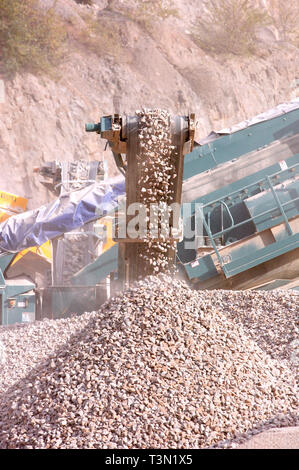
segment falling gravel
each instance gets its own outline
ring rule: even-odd
[[[237,306],[242,310],[243,294],[229,297],[220,305],[222,291],[192,291],[184,283],[163,275],[150,277],[105,303],[101,310],[81,317],[84,325],[57,350],[7,391],[3,396],[0,408],[0,447],[7,448],[195,448],[211,447],[281,416],[298,416],[298,397],[294,375],[284,361],[275,360],[248,335],[239,321],[235,321],[225,311]],[[59,335],[65,325],[61,325],[53,335]],[[19,330],[19,342],[27,327]],[[2,333],[2,343],[6,337]]]
[[[137,192],[137,201],[147,208],[147,217],[150,213],[150,207],[153,212],[156,205],[167,208],[174,202],[174,183],[176,176],[176,172],[175,165],[177,157],[176,148],[172,145],[171,136],[171,117],[168,111],[157,108],[155,109],[145,109],[135,112],[139,118],[139,128],[138,132],[139,146],[139,151],[137,157],[137,175],[138,179]],[[138,256],[142,261],[144,272],[140,274],[140,278],[152,273],[157,274],[160,272],[171,272],[173,265],[168,261],[172,258],[175,251],[175,241],[170,238],[170,234],[163,236],[163,224],[159,223],[157,228],[159,235],[159,240],[154,240],[147,234],[148,242],[137,247],[138,252]],[[149,231],[149,222],[146,229]],[[158,215],[157,208],[156,215]]]

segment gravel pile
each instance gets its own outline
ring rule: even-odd
[[[43,364],[46,359],[71,339],[73,335],[77,334],[86,327],[92,316],[91,312],[86,314],[67,319],[49,320],[47,319],[27,324],[18,324],[10,326],[0,326],[0,395],[4,394],[12,386],[21,381],[31,372],[33,368]]]
[[[86,232],[94,232],[93,223],[89,223],[72,232],[67,233],[59,242],[59,246],[58,253],[56,253],[55,259],[56,285],[72,285],[72,278],[77,272],[96,259],[96,238]]]
[[[234,291],[216,291],[213,295],[214,298],[213,302],[214,306],[223,310],[225,305],[227,315],[236,322],[241,323],[248,335],[265,351],[274,359],[287,361],[289,366],[298,372],[299,368],[299,297],[295,292],[282,290],[275,291],[244,291],[240,292]]]
[[[78,230],[76,234],[68,233],[67,236],[64,236],[63,243],[63,257],[62,278],[61,285],[72,285],[71,280],[76,273],[83,268],[91,261],[88,257],[88,253],[90,248],[90,238],[84,234],[84,230],[80,229],[82,230]],[[82,232],[82,234],[78,232]]]
[[[297,394],[294,376],[284,363],[274,360],[247,335],[241,325],[230,318],[225,311],[237,306],[238,296],[231,296],[218,308],[223,291],[191,291],[184,282],[175,281],[164,275],[144,280],[106,303],[99,312],[80,317],[85,325],[54,354],[17,384],[4,396],[0,408],[0,447],[9,448],[185,448],[210,447],[232,439],[239,434],[288,415],[294,420],[298,410]],[[65,325],[61,325],[54,335],[60,335]],[[19,329],[19,342],[25,330]],[[72,323],[75,319],[63,320]]]
[[[0,342],[0,365],[1,365],[5,364],[6,358],[6,356],[5,347],[1,341]]]

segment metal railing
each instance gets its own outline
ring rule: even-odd
[[[278,210],[283,219],[289,236],[293,235],[292,229],[289,223],[289,219],[285,211],[285,207],[299,200],[299,196],[286,202],[282,203],[279,198],[276,190],[271,181],[273,179],[284,173],[289,172],[295,173],[299,172],[299,162],[293,166],[275,173],[269,176],[267,176],[255,182],[245,186],[238,190],[232,192],[220,199],[216,199],[198,208],[206,232],[220,264],[222,267],[224,264],[216,244],[214,240],[221,237],[226,233],[232,230],[255,220],[256,219]],[[236,224],[234,222],[233,216],[228,206],[224,201],[236,194],[246,190],[251,187],[262,184],[266,186],[263,189],[264,191],[269,189],[273,196],[276,206],[257,214]],[[211,215],[212,211],[207,213],[208,223],[206,220],[204,210],[203,209],[216,204],[221,204],[222,208],[224,206],[229,216],[232,223],[230,227],[221,230],[216,233],[212,233],[210,225]]]

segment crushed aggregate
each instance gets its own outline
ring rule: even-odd
[[[270,427],[298,425],[298,393],[293,358],[286,353],[286,342],[296,341],[297,297],[287,293],[208,291],[193,291],[182,281],[161,274],[149,277],[105,303],[99,311],[63,320],[50,320],[26,326],[0,330],[0,340],[4,347],[7,361],[21,369],[25,361],[24,371],[16,374],[8,367],[4,373],[13,376],[6,383],[0,405],[0,447],[7,448],[189,448],[232,447],[253,434]],[[275,353],[270,347],[270,337],[266,337],[262,327],[269,324],[272,317],[271,329],[275,331]],[[259,326],[251,330],[248,318],[253,317]],[[259,314],[258,321],[254,315],[255,306]],[[9,345],[14,342],[16,348],[11,351]],[[27,351],[31,344],[35,345],[32,352]],[[284,336],[280,341],[278,331]]]

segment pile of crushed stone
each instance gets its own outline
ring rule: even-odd
[[[227,442],[240,435],[282,416],[293,425],[298,415],[298,397],[294,374],[284,361],[275,360],[248,335],[239,321],[232,319],[228,313],[234,304],[234,296],[225,298],[222,291],[193,291],[184,283],[163,275],[148,278],[105,303],[98,312],[82,315],[83,325],[57,350],[8,390],[2,397],[0,408],[0,448],[203,448],[216,446],[221,442]],[[243,293],[236,293],[235,299],[241,311],[245,307],[241,305]],[[18,339],[22,342],[22,328]]]

